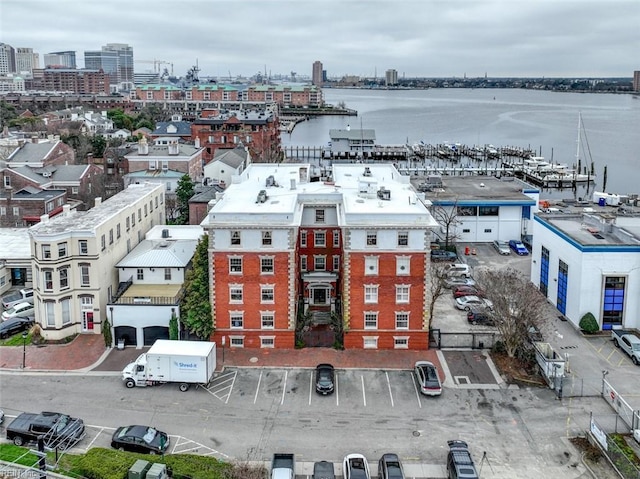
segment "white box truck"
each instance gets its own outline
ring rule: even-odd
[[[216,346],[214,342],[202,341],[157,340],[147,353],[142,354],[132,363],[128,364],[122,372],[122,378],[127,388],[138,386],[144,387],[167,383],[178,383],[180,391],[187,391],[191,384],[208,384],[212,379],[216,366]]]

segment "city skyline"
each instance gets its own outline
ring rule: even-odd
[[[298,76],[311,78],[313,61],[321,61],[328,78],[337,78],[347,75],[384,78],[386,70],[395,69],[400,77],[631,77],[638,67],[636,30],[640,20],[640,3],[632,0],[582,0],[534,0],[525,3],[500,0],[439,2],[375,0],[366,2],[329,0],[322,3],[284,0],[237,0],[231,9],[222,1],[184,0],[177,12],[175,2],[137,2],[135,10],[121,0],[113,0],[105,4],[75,0],[52,2],[40,0],[4,0],[0,6],[0,41],[17,48],[31,48],[43,58],[46,53],[73,50],[80,61],[86,51],[96,50],[108,43],[125,43],[133,48],[136,72],[153,71],[155,60],[181,77],[197,62],[202,76],[224,78],[262,74],[272,75],[296,72]],[[25,28],[26,17],[33,29]]]

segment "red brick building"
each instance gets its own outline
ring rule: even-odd
[[[410,186],[409,177],[403,176],[391,165],[334,165],[331,179],[312,181],[310,165],[293,164],[281,165],[253,164],[216,199],[202,225],[209,234],[211,262],[211,301],[215,331],[211,339],[221,344],[223,339],[232,347],[291,348],[310,337],[308,332],[320,327],[330,335],[328,346],[339,340],[348,349],[427,349],[430,319],[426,314],[428,302],[429,258],[427,253],[433,229],[438,225],[428,211],[426,202]]]

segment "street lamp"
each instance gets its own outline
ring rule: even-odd
[[[26,365],[26,340],[28,336],[28,332],[27,331],[23,331],[22,335],[23,343],[23,354],[22,369],[25,369]]]

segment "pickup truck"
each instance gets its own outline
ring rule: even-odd
[[[616,329],[612,329],[612,338],[615,346],[622,349],[624,351],[630,356],[635,365],[640,365],[640,339],[631,331]]]
[[[42,436],[45,446],[52,449],[65,450],[73,446],[83,438],[85,434],[85,428],[84,423],[81,419],[73,418],[65,414],[54,412],[43,412],[38,414],[32,413],[23,413],[17,416],[6,428],[6,437],[16,445],[21,446],[29,442],[35,442]]]
[[[295,458],[294,454],[282,453],[277,453],[273,455],[271,473],[271,479],[295,479]]]

